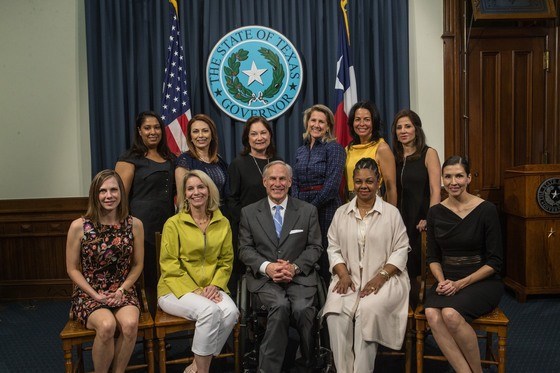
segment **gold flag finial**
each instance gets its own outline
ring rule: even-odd
[[[175,9],[175,12],[178,16],[178,7],[177,0],[170,0],[168,1],[172,4]]]
[[[349,46],[350,44],[350,38],[349,27],[348,16],[348,12],[347,8],[349,0],[341,0],[340,3],[340,5],[343,17],[346,30],[347,39]]]

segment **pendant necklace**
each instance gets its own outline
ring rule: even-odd
[[[263,173],[262,170],[258,164],[255,157],[254,156],[250,154],[256,166],[259,171],[262,177]],[[270,160],[267,156],[266,161],[267,159],[267,164],[271,163],[270,162]]]

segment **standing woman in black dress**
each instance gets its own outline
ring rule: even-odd
[[[243,148],[239,155],[233,160],[228,169],[230,185],[230,194],[228,200],[229,209],[233,219],[232,224],[239,222],[240,214],[242,208],[267,196],[263,181],[262,172],[265,166],[271,162],[279,159],[276,155],[276,150],[273,138],[273,134],[271,126],[266,118],[259,116],[252,116],[247,121],[243,129],[242,136],[242,140]]]
[[[175,167],[175,158],[167,146],[163,120],[156,113],[148,111],[139,114],[136,119],[136,130],[133,145],[126,153],[121,156],[115,166],[115,170],[123,180],[125,191],[128,196],[131,214],[142,221],[144,228],[144,245],[145,249],[144,262],[144,277],[148,303],[151,312],[155,312],[155,308],[157,300],[157,266],[159,262],[155,252],[155,232],[161,232],[164,224],[168,218],[174,215],[175,211],[174,201],[175,191],[174,171]]]
[[[429,207],[439,203],[441,199],[440,187],[441,179],[440,161],[436,150],[426,145],[426,140],[421,120],[417,113],[409,109],[404,109],[397,113],[393,121],[392,132],[397,174],[397,205],[406,227],[411,248],[407,263],[407,267],[411,282],[411,302],[414,308],[417,302],[419,288],[417,278],[420,274],[421,264],[421,237],[420,232],[426,229],[426,219]]]
[[[230,194],[228,198],[228,207],[231,218],[231,224],[233,236],[233,244],[235,256],[233,273],[231,277],[229,289],[236,293],[236,282],[240,274],[244,274],[244,267],[240,263],[237,256],[238,236],[238,228],[240,220],[241,209],[246,206],[262,199],[267,196],[263,181],[262,171],[267,164],[279,159],[276,155],[276,150],[271,126],[267,119],[261,116],[252,116],[247,121],[243,129],[242,136],[243,149],[237,157],[230,164],[228,170],[230,186]]]
[[[427,261],[436,280],[434,286],[428,290],[425,305],[425,313],[435,339],[446,358],[456,372],[482,372],[480,353],[476,334],[469,322],[493,310],[498,304],[503,293],[503,285],[499,275],[502,264],[502,239],[499,219],[496,207],[491,203],[467,192],[467,187],[471,180],[470,169],[467,160],[458,156],[452,156],[444,162],[442,170],[443,185],[450,197],[429,209],[427,233],[428,242]]]

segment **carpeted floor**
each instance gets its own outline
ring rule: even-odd
[[[64,372],[64,364],[59,333],[67,319],[70,302],[56,301],[0,303],[0,373],[57,372]],[[507,373],[524,372],[554,373],[560,372],[560,297],[555,296],[543,297],[532,297],[524,304],[519,304],[511,294],[506,293],[501,302],[501,307],[510,320],[507,350]],[[397,372],[403,364],[399,361],[378,361],[377,372]],[[425,369],[426,373],[453,372],[446,363],[426,362]],[[213,371],[223,373],[233,370],[231,362],[227,364],[215,364]],[[181,372],[185,367],[177,367],[167,370],[171,373]],[[426,343],[428,348],[436,348],[430,336]],[[137,359],[142,355],[139,347],[132,358]],[[179,345],[173,345],[173,352],[184,347]],[[86,360],[91,370],[91,361],[88,356]],[[487,372],[494,372],[493,368]]]

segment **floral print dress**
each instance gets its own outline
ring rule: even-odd
[[[120,287],[127,277],[130,271],[133,254],[133,221],[132,216],[128,216],[122,224],[112,225],[96,225],[88,219],[83,218],[83,227],[84,235],[81,240],[81,262],[82,272],[87,282],[98,292],[114,292]],[[100,308],[116,309],[126,305],[132,305],[139,307],[138,297],[134,288],[129,289],[124,295],[123,303],[116,307],[111,307],[96,301],[76,285],[72,297],[72,311],[73,317],[84,325],[88,324],[87,319],[91,313]]]

